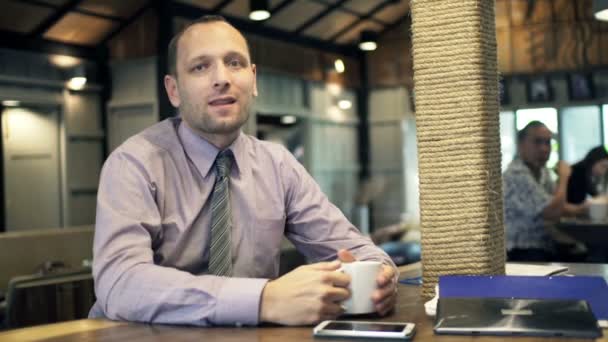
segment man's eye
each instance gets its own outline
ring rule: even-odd
[[[194,71],[202,71],[206,69],[207,69],[207,65],[203,64],[199,64],[195,65],[192,69]]]
[[[234,59],[236,60],[232,60],[229,62],[229,66],[235,68],[237,68],[242,66],[242,63],[238,60]]]

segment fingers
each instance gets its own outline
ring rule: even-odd
[[[343,314],[344,313],[344,309],[342,305],[338,303],[329,303],[326,305],[324,305],[321,311],[321,317],[330,317],[324,319],[333,319]]]
[[[345,300],[350,297],[350,292],[347,288],[337,287],[327,285],[323,289],[321,295],[322,300],[326,302],[340,302]]]
[[[382,316],[383,316],[389,313],[394,308],[396,303],[397,293],[393,292],[394,293],[390,296],[386,297],[385,299],[380,302],[375,304],[375,308],[378,313]]]
[[[342,249],[338,251],[338,259],[342,262],[343,262],[347,263],[356,261],[356,259],[349,251],[345,249]]]
[[[377,304],[383,301],[387,298],[396,294],[396,287],[392,283],[388,285],[377,289],[376,289],[372,295],[372,301],[376,304]]]
[[[326,272],[322,275],[321,280],[324,284],[329,284],[335,286],[345,288],[343,287],[348,287],[351,281],[351,276],[345,273],[339,272],[334,272],[336,271],[332,272]]]
[[[378,287],[383,287],[394,281],[395,271],[392,266],[384,265],[382,267],[382,272],[379,273],[377,277],[377,283]]]
[[[341,264],[339,260],[333,260],[335,261],[327,262],[320,262],[308,265],[307,267],[309,267],[316,270],[325,271],[334,271],[340,268]]]

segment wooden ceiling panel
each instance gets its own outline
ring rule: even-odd
[[[67,43],[93,46],[98,44],[106,35],[117,27],[118,23],[112,21],[91,16],[72,12],[65,16],[53,26],[44,34],[44,38],[61,41]],[[86,26],[86,30],[82,29]]]
[[[376,32],[380,32],[384,27],[381,25],[369,20],[365,20],[348,31],[337,39],[337,43],[343,44],[350,43],[355,43],[359,40],[360,32],[363,30],[371,30]]]
[[[409,0],[402,0],[396,4],[387,6],[383,9],[374,15],[374,18],[378,19],[385,22],[392,23],[407,15],[408,12],[410,11]]]
[[[571,0],[555,0],[554,5],[556,16],[557,21],[574,21],[576,16],[575,9],[575,3]]]
[[[40,0],[40,1],[54,6],[59,7],[63,5],[68,1],[70,0]]]
[[[497,28],[496,32],[497,46],[497,50],[498,68],[499,72],[504,73],[508,73],[512,71],[511,58],[511,51],[512,53],[510,37],[511,31],[507,28]]]
[[[278,28],[290,31],[294,30],[307,21],[318,14],[327,7],[323,5],[309,0],[299,0],[301,1],[296,1],[279,12],[267,21],[267,25]]]
[[[532,3],[526,0],[511,0],[510,3],[511,7],[512,23],[513,26],[521,26],[531,24],[537,24],[550,23],[552,20],[551,0],[537,0]],[[529,6],[533,3],[533,7]]]
[[[48,8],[12,1],[4,1],[2,5],[2,9],[0,12],[0,29],[22,33],[29,33],[33,30],[48,17],[52,14],[53,10]]]
[[[222,13],[243,19],[247,19],[250,11],[249,6],[249,0],[232,0],[222,11]]]
[[[345,27],[353,22],[359,18],[349,13],[338,10],[334,10],[320,20],[312,26],[305,30],[303,34],[307,35],[322,39],[327,39],[331,37]]]
[[[208,9],[214,8],[217,5],[223,1],[224,0],[174,0],[174,1],[190,5],[201,8]]]
[[[496,27],[499,28],[506,28],[510,26],[509,23],[509,6],[508,1],[510,0],[496,0],[495,7],[496,23]]]
[[[78,8],[99,14],[124,18],[128,18],[147,3],[147,0],[131,0],[127,1],[121,0],[86,0],[78,6]]]
[[[381,3],[385,1],[383,0],[351,0],[347,2],[342,6],[344,7],[361,14],[365,14],[367,13],[372,9]]]

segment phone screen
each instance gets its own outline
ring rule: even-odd
[[[386,332],[402,332],[405,328],[407,324],[381,324],[369,323],[347,322],[331,322],[323,328],[328,330],[349,331],[363,331]]]

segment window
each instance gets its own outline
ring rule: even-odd
[[[560,134],[562,145],[562,159],[571,164],[575,163],[584,158],[588,151],[597,146],[602,144],[600,117],[600,108],[597,106],[577,106],[575,107],[565,107],[560,110],[560,120],[562,131]]]
[[[515,113],[512,111],[501,111],[500,114],[500,135],[501,141],[502,163],[502,171],[504,172],[510,163],[516,155],[516,140],[515,117]]]

